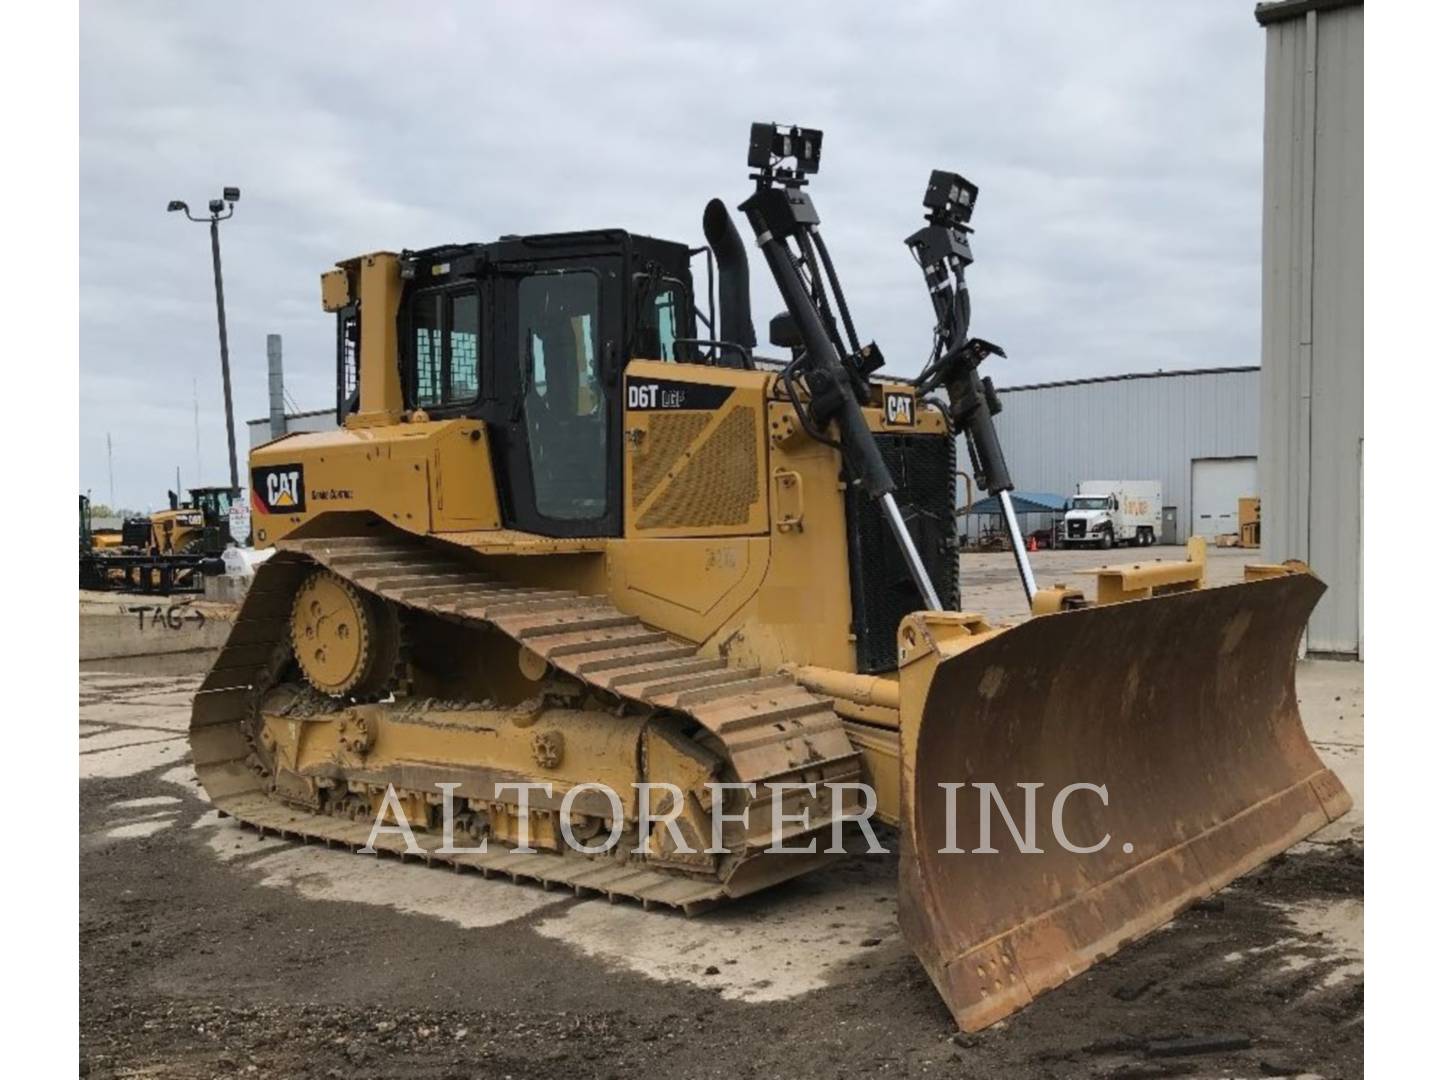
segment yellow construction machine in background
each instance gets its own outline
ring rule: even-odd
[[[322,278],[323,305],[338,319],[340,430],[283,436],[251,453],[255,543],[277,551],[258,571],[230,638],[196,698],[190,735],[197,771],[216,808],[260,829],[358,847],[370,842],[377,814],[418,824],[427,859],[694,912],[830,862],[832,826],[868,811],[901,829],[901,926],[960,1025],[991,1024],[1344,812],[1350,800],[1303,735],[1293,684],[1298,637],[1323,586],[1300,565],[1255,568],[1241,585],[1203,589],[1204,557],[1102,573],[1095,604],[1074,589],[1038,587],[1009,507],[1010,481],[992,420],[1000,401],[977,367],[1001,349],[971,335],[966,270],[976,188],[954,173],[931,175],[924,226],[908,239],[936,308],[935,351],[917,380],[882,379],[880,349],[859,339],[805,184],[819,165],[820,132],[756,124],[750,142],[753,193],[741,205],[788,310],[770,325],[784,363],[756,361],[744,246],[722,202],[706,207],[704,231],[719,268],[720,311],[698,311],[688,245],[606,229],[350,258]],[[957,441],[966,445],[976,486],[1000,496],[1033,617],[1014,627],[993,625],[962,606],[955,521]],[[1044,842],[983,845],[990,823],[986,784],[1012,805],[1034,796]],[[486,853],[458,852],[441,827],[448,798],[461,848],[486,840]],[[634,785],[669,785],[651,806]]]
[[[205,576],[223,572],[222,554],[230,542],[228,514],[239,492],[227,487],[190,488],[190,502],[181,504],[175,492],[169,492],[170,509],[153,514],[124,519],[121,530],[94,530],[91,526],[90,502],[87,496],[80,496],[80,588],[161,594],[202,591]]]
[[[221,554],[229,541],[228,518],[230,508],[239,497],[239,491],[227,487],[212,486],[189,489],[189,500],[182,503],[175,491],[168,492],[169,508],[143,517],[125,521],[125,543],[154,554]]]

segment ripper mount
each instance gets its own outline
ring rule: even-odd
[[[874,342],[861,346],[834,267],[818,228],[820,217],[804,188],[819,165],[823,134],[817,130],[774,124],[752,124],[748,159],[756,191],[738,207],[746,214],[793,322],[800,345],[783,375],[784,386],[808,435],[818,441],[839,447],[849,479],[880,505],[928,610],[945,610],[894,498],[896,486],[859,404],[869,396],[867,378],[884,364],[883,356]],[[796,379],[803,379],[810,396],[807,403],[796,392]],[[838,443],[824,434],[831,421],[840,433]]]
[[[974,261],[968,238],[973,230],[970,224],[979,188],[957,173],[933,170],[923,200],[927,224],[905,241],[922,269],[937,319],[931,358],[917,380],[917,390],[922,397],[943,386],[949,399],[948,413],[956,430],[965,440],[977,486],[998,497],[1028,601],[1033,599],[1037,589],[1009,492],[1014,488],[993,421],[1002,407],[991,378],[979,375],[979,365],[991,355],[1006,356],[1004,350],[991,342],[969,336],[970,300],[964,271]]]

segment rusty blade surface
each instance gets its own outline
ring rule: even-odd
[[[938,664],[902,772],[901,927],[962,1028],[973,1031],[995,1022],[1168,920],[1187,904],[1218,889],[1349,810],[1351,798],[1313,750],[1302,727],[1293,683],[1299,636],[1324,586],[1310,574],[1295,575],[1035,618]],[[955,844],[966,854],[940,854],[947,845],[946,794],[940,783],[996,783],[1018,826],[1024,825],[1022,783],[1042,783],[1036,798],[1036,854],[1022,854],[997,810],[991,811],[992,854],[978,854],[981,799],[971,785],[954,796]],[[1108,806],[1095,793],[1080,789],[1065,802],[1062,820],[1071,847],[1089,847],[1110,836],[1102,851],[1086,855],[1065,850],[1051,828],[1056,793],[1077,781],[1106,786]]]

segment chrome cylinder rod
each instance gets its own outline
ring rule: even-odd
[[[1033,601],[1037,590],[1034,576],[1017,517],[1009,491],[1000,491],[999,496],[1002,513],[1009,535],[1015,559],[1022,581],[1028,603]]]
[[[886,493],[880,500],[891,529],[903,553],[912,578],[916,582],[928,611],[941,611],[945,610],[911,537],[907,526],[892,493]]]

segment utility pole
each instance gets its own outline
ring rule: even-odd
[[[198,401],[198,380],[192,377],[192,392],[194,419],[195,457],[195,475],[198,483],[203,483],[203,471],[201,459],[201,446]]]
[[[210,227],[220,349],[230,472],[230,484],[232,489],[238,488],[238,473],[227,334],[218,228],[219,217],[212,213]]]
[[[208,222],[210,230],[219,340],[220,348],[231,485],[232,489],[238,489],[238,473],[227,333],[218,227],[219,223],[233,216],[234,206],[240,196],[238,187],[224,187],[221,198],[209,200],[209,217],[196,217],[191,214],[187,204],[179,200],[171,200],[166,209],[171,212],[183,212],[188,220],[194,222]]]
[[[109,493],[110,507],[113,512],[116,508],[113,469],[113,451],[111,434],[107,431],[107,465],[109,480]]]

